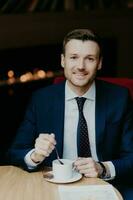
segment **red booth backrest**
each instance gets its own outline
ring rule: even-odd
[[[123,86],[128,88],[131,94],[133,100],[133,79],[125,78],[119,78],[105,77],[99,77],[97,78],[108,82],[109,82]],[[54,80],[55,85],[57,83],[58,83],[62,82],[65,78],[62,76],[58,77],[57,76]]]

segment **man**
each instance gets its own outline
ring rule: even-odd
[[[67,34],[63,42],[63,53],[61,56],[61,64],[64,69],[66,80],[62,83],[50,86],[40,90],[35,93],[32,98],[26,113],[24,122],[22,124],[19,129],[15,140],[10,150],[11,163],[15,165],[19,165],[29,170],[37,170],[38,167],[43,164],[49,166],[51,165],[53,159],[56,159],[55,145],[58,150],[60,157],[67,158],[75,160],[74,164],[77,170],[85,176],[88,177],[98,177],[110,180],[115,184],[130,184],[130,179],[132,182],[133,174],[133,105],[130,97],[129,97],[127,89],[95,79],[97,71],[101,69],[102,63],[102,50],[99,37],[91,31],[87,29],[77,29]],[[82,107],[78,101],[82,99],[84,100]],[[83,110],[80,111],[81,106]],[[84,153],[81,151],[85,149]]]

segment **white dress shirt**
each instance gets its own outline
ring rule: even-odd
[[[79,113],[78,107],[77,103],[75,99],[78,95],[73,92],[68,85],[66,80],[65,91],[65,110],[64,129],[64,133],[63,152],[63,158],[66,158],[74,160],[77,158],[77,129]],[[95,161],[99,161],[98,160],[96,149],[95,122],[95,98],[96,94],[95,83],[94,81],[93,83],[89,89],[82,97],[83,97],[87,98],[84,104],[83,111],[86,121],[87,121],[90,146],[92,157]],[[34,150],[33,148],[25,157],[25,161],[28,167],[30,168],[34,168],[39,164],[36,164],[31,160],[30,155]],[[105,162],[107,166],[108,166],[111,177],[112,180],[115,176],[115,169],[113,163],[109,161]]]
[[[68,158],[74,160],[77,158],[77,129],[79,116],[79,112],[77,103],[75,98],[79,96],[76,94],[71,90],[66,81],[65,92],[65,112],[64,131],[64,139],[63,156],[64,158]],[[98,160],[96,152],[96,146],[95,141],[96,143],[95,136],[95,83],[93,83],[91,87],[82,97],[85,97],[86,99],[85,104],[84,102],[83,112],[87,123],[89,136],[90,146],[91,151],[93,159],[96,161],[98,161]]]

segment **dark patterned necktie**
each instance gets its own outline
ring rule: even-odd
[[[77,142],[78,156],[81,157],[91,157],[90,142],[89,144],[88,130],[87,123],[84,116],[83,112],[83,108],[86,98],[82,97],[76,97],[76,99],[79,111],[79,118],[77,130]]]

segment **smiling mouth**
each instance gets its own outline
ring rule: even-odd
[[[81,74],[75,73],[73,74],[77,76],[77,77],[81,77],[82,78],[86,76],[88,74],[84,73],[85,74],[81,73],[83,74],[79,73]]]
[[[80,80],[83,81],[86,79],[86,75],[81,74],[83,75],[79,74],[81,75],[77,74],[79,75],[75,74],[75,80],[76,78],[79,82]]]

